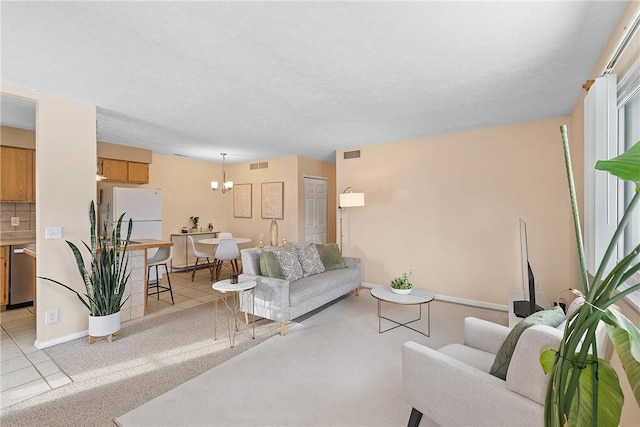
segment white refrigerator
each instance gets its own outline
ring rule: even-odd
[[[103,188],[99,208],[99,232],[101,232],[104,221],[108,218],[110,229],[124,212],[123,225],[121,233],[125,237],[129,219],[133,221],[131,240],[142,239],[153,239],[162,240],[162,189],[144,189],[114,186]],[[150,282],[155,282],[155,269],[151,269]],[[157,249],[150,249],[146,252],[148,257],[153,256]]]

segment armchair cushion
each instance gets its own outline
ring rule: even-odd
[[[554,328],[561,324],[565,319],[565,315],[562,309],[558,305],[553,309],[541,311],[532,314],[518,323],[511,331],[501,346],[495,357],[495,360],[490,370],[491,374],[506,381],[508,368],[516,346],[520,337],[525,330],[534,325],[546,325]]]

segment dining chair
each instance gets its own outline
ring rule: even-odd
[[[148,292],[147,295],[156,295],[158,300],[161,292],[170,292],[171,298],[171,303],[174,304],[174,301],[169,271],[167,265],[167,263],[171,260],[173,252],[173,246],[159,248],[155,254],[151,257],[147,258],[147,288]],[[158,268],[160,265],[164,266],[168,283],[167,286],[160,286],[160,278]],[[156,282],[151,284],[150,279],[151,267],[155,267],[156,277]],[[155,291],[149,292],[151,288],[155,288]]]
[[[207,267],[209,268],[211,275],[211,280],[215,279],[214,278],[215,252],[206,252],[198,250],[192,236],[187,236],[191,246],[193,253],[196,258],[192,273],[192,281],[194,281],[195,275],[200,259],[206,259]],[[214,264],[210,263],[213,259]]]
[[[218,236],[219,239],[228,238],[233,238],[232,233],[228,232],[220,232]]]
[[[224,264],[227,260],[230,264],[232,271],[239,273],[237,258],[239,257],[240,253],[237,244],[233,238],[221,238],[216,249],[215,256],[215,280],[219,280],[221,271]]]

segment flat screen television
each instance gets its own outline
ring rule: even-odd
[[[526,225],[525,221],[520,218],[521,259],[522,263],[522,271],[524,300],[516,301],[513,302],[514,314],[518,317],[526,317],[538,311],[545,310],[536,304],[535,299],[536,289],[535,278],[528,259],[528,249]]]

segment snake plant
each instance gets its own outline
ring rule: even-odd
[[[91,201],[89,212],[91,228],[90,232],[91,246],[82,241],[83,244],[90,253],[90,264],[86,266],[82,255],[79,249],[74,243],[67,240],[66,242],[73,252],[78,271],[84,283],[86,292],[84,296],[69,286],[53,279],[42,277],[41,278],[57,284],[75,293],[82,303],[89,311],[91,316],[105,316],[119,312],[122,306],[128,298],[122,301],[126,284],[131,273],[128,267],[128,254],[127,249],[132,231],[133,223],[129,219],[126,238],[121,238],[121,231],[124,214],[120,216],[111,234],[111,240],[104,239],[98,240],[96,230],[96,215],[94,202]]]
[[[617,374],[607,361],[598,357],[595,331],[600,321],[605,322],[606,329],[620,359],[636,401],[640,403],[640,333],[639,328],[613,307],[618,300],[640,289],[640,283],[631,284],[635,273],[640,271],[639,253],[640,245],[633,248],[605,275],[606,267],[614,254],[619,239],[640,201],[640,141],[615,159],[596,162],[596,169],[606,171],[618,178],[635,184],[635,192],[620,221],[609,243],[597,272],[591,281],[587,273],[574,185],[566,126],[562,126],[561,130],[580,265],[585,303],[568,318],[559,349],[545,349],[539,359],[545,372],[550,374],[545,403],[545,426],[618,426],[624,398]],[[623,282],[631,285],[624,290],[618,290]]]

